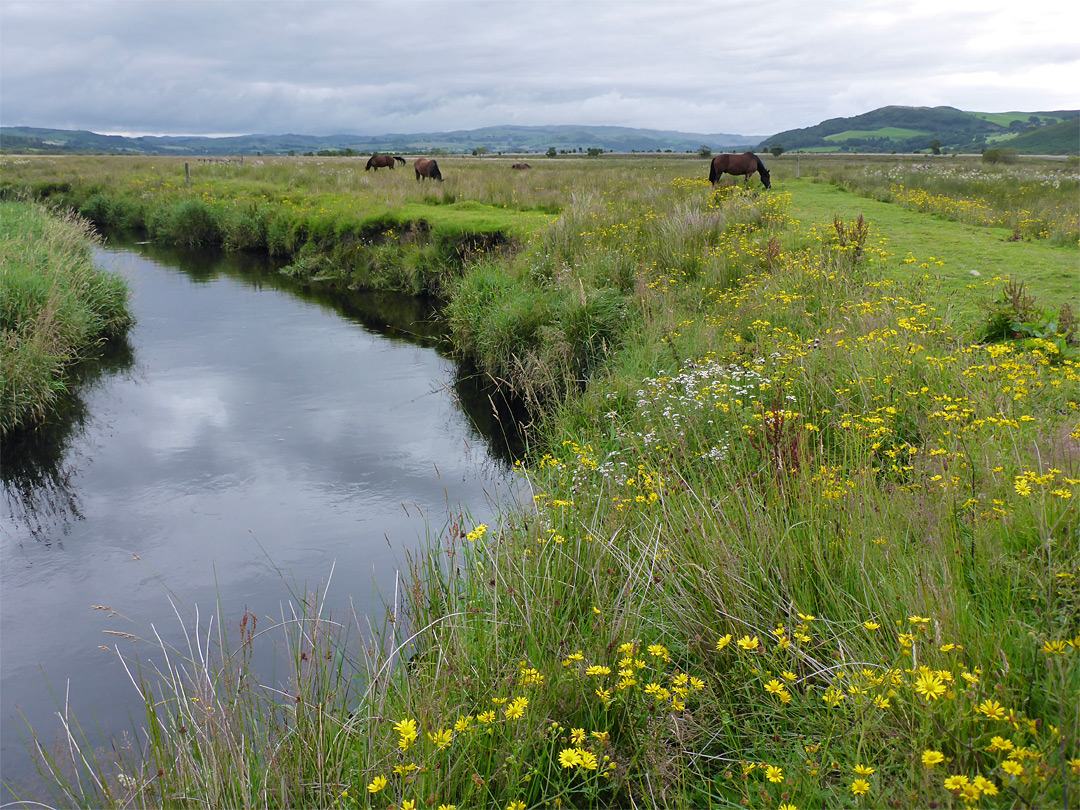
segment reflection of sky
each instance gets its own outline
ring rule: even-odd
[[[53,729],[42,668],[58,690],[70,676],[76,705],[92,702],[104,727],[113,726],[109,713],[129,704],[133,689],[98,645],[115,640],[100,634],[105,629],[133,630],[89,606],[107,605],[136,620],[140,634],[177,624],[165,599],[167,592],[189,609],[212,610],[220,596],[226,618],[239,618],[246,605],[259,616],[274,615],[290,593],[274,568],[290,583],[316,585],[335,570],[331,604],[371,607],[373,585],[390,590],[403,547],[414,548],[427,532],[439,533],[451,513],[467,505],[478,522],[491,520],[489,498],[505,497],[508,485],[446,390],[454,369],[434,352],[372,334],[329,311],[270,289],[255,290],[227,277],[196,285],[184,274],[126,254],[109,254],[133,281],[138,324],[133,335],[136,370],[99,387],[87,404],[93,415],[79,451],[87,456],[74,482],[86,518],[57,528],[57,541],[46,548],[6,516],[2,534],[2,705],[4,778],[10,778],[21,747],[8,719],[18,704],[35,723]]]

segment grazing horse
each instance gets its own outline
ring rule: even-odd
[[[395,162],[406,163],[405,159],[399,156],[382,155],[374,154],[368,161],[365,167],[365,171],[382,167],[387,167],[393,170],[395,166]]]
[[[770,174],[760,159],[753,152],[747,152],[740,155],[724,154],[717,155],[710,163],[709,181],[714,184],[718,183],[722,174],[743,175],[748,186],[750,175],[757,172],[763,185],[767,189],[771,188]]]
[[[511,166],[512,169],[519,170],[525,170],[532,169],[530,165],[526,163],[516,163]]]
[[[423,178],[431,178],[442,182],[443,178],[440,171],[437,163],[434,159],[418,158],[414,163],[416,180],[419,181]]]

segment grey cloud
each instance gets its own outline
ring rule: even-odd
[[[583,123],[766,134],[892,103],[947,104],[969,109],[1044,109],[1075,107],[1080,63],[1072,36],[1080,11],[1063,11],[1050,0],[1031,0],[1022,16],[1002,0],[962,0],[946,5],[925,0],[875,0],[854,6],[783,0],[753,4],[585,0],[532,3],[461,0],[386,2],[250,2],[63,0],[0,5],[0,115],[4,123],[136,132],[186,133],[434,131],[508,123],[535,124]]]

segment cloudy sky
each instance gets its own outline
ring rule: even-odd
[[[889,105],[948,105],[975,111],[1033,111],[1080,108],[1080,5],[1073,0],[660,0],[301,0],[1,0],[0,5],[0,124],[129,134],[372,134],[428,132],[496,125],[593,124],[763,136]]]

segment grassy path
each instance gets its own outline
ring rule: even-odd
[[[982,291],[997,288],[993,278],[1013,278],[1023,282],[1041,304],[1056,309],[1067,302],[1075,312],[1080,310],[1080,253],[1072,249],[1055,247],[1045,242],[1007,241],[1011,233],[1007,229],[973,226],[947,220],[936,215],[912,211],[899,206],[858,196],[834,185],[797,180],[783,183],[776,188],[792,195],[792,215],[806,226],[831,220],[835,213],[849,223],[861,214],[872,224],[871,241],[886,237],[890,251],[900,260],[911,254],[917,260],[913,263],[893,262],[891,271],[898,275],[907,270],[921,270],[936,279],[940,299],[950,302],[956,316],[966,322],[980,316],[979,304],[984,298]],[[930,268],[919,268],[924,263],[929,263]]]

